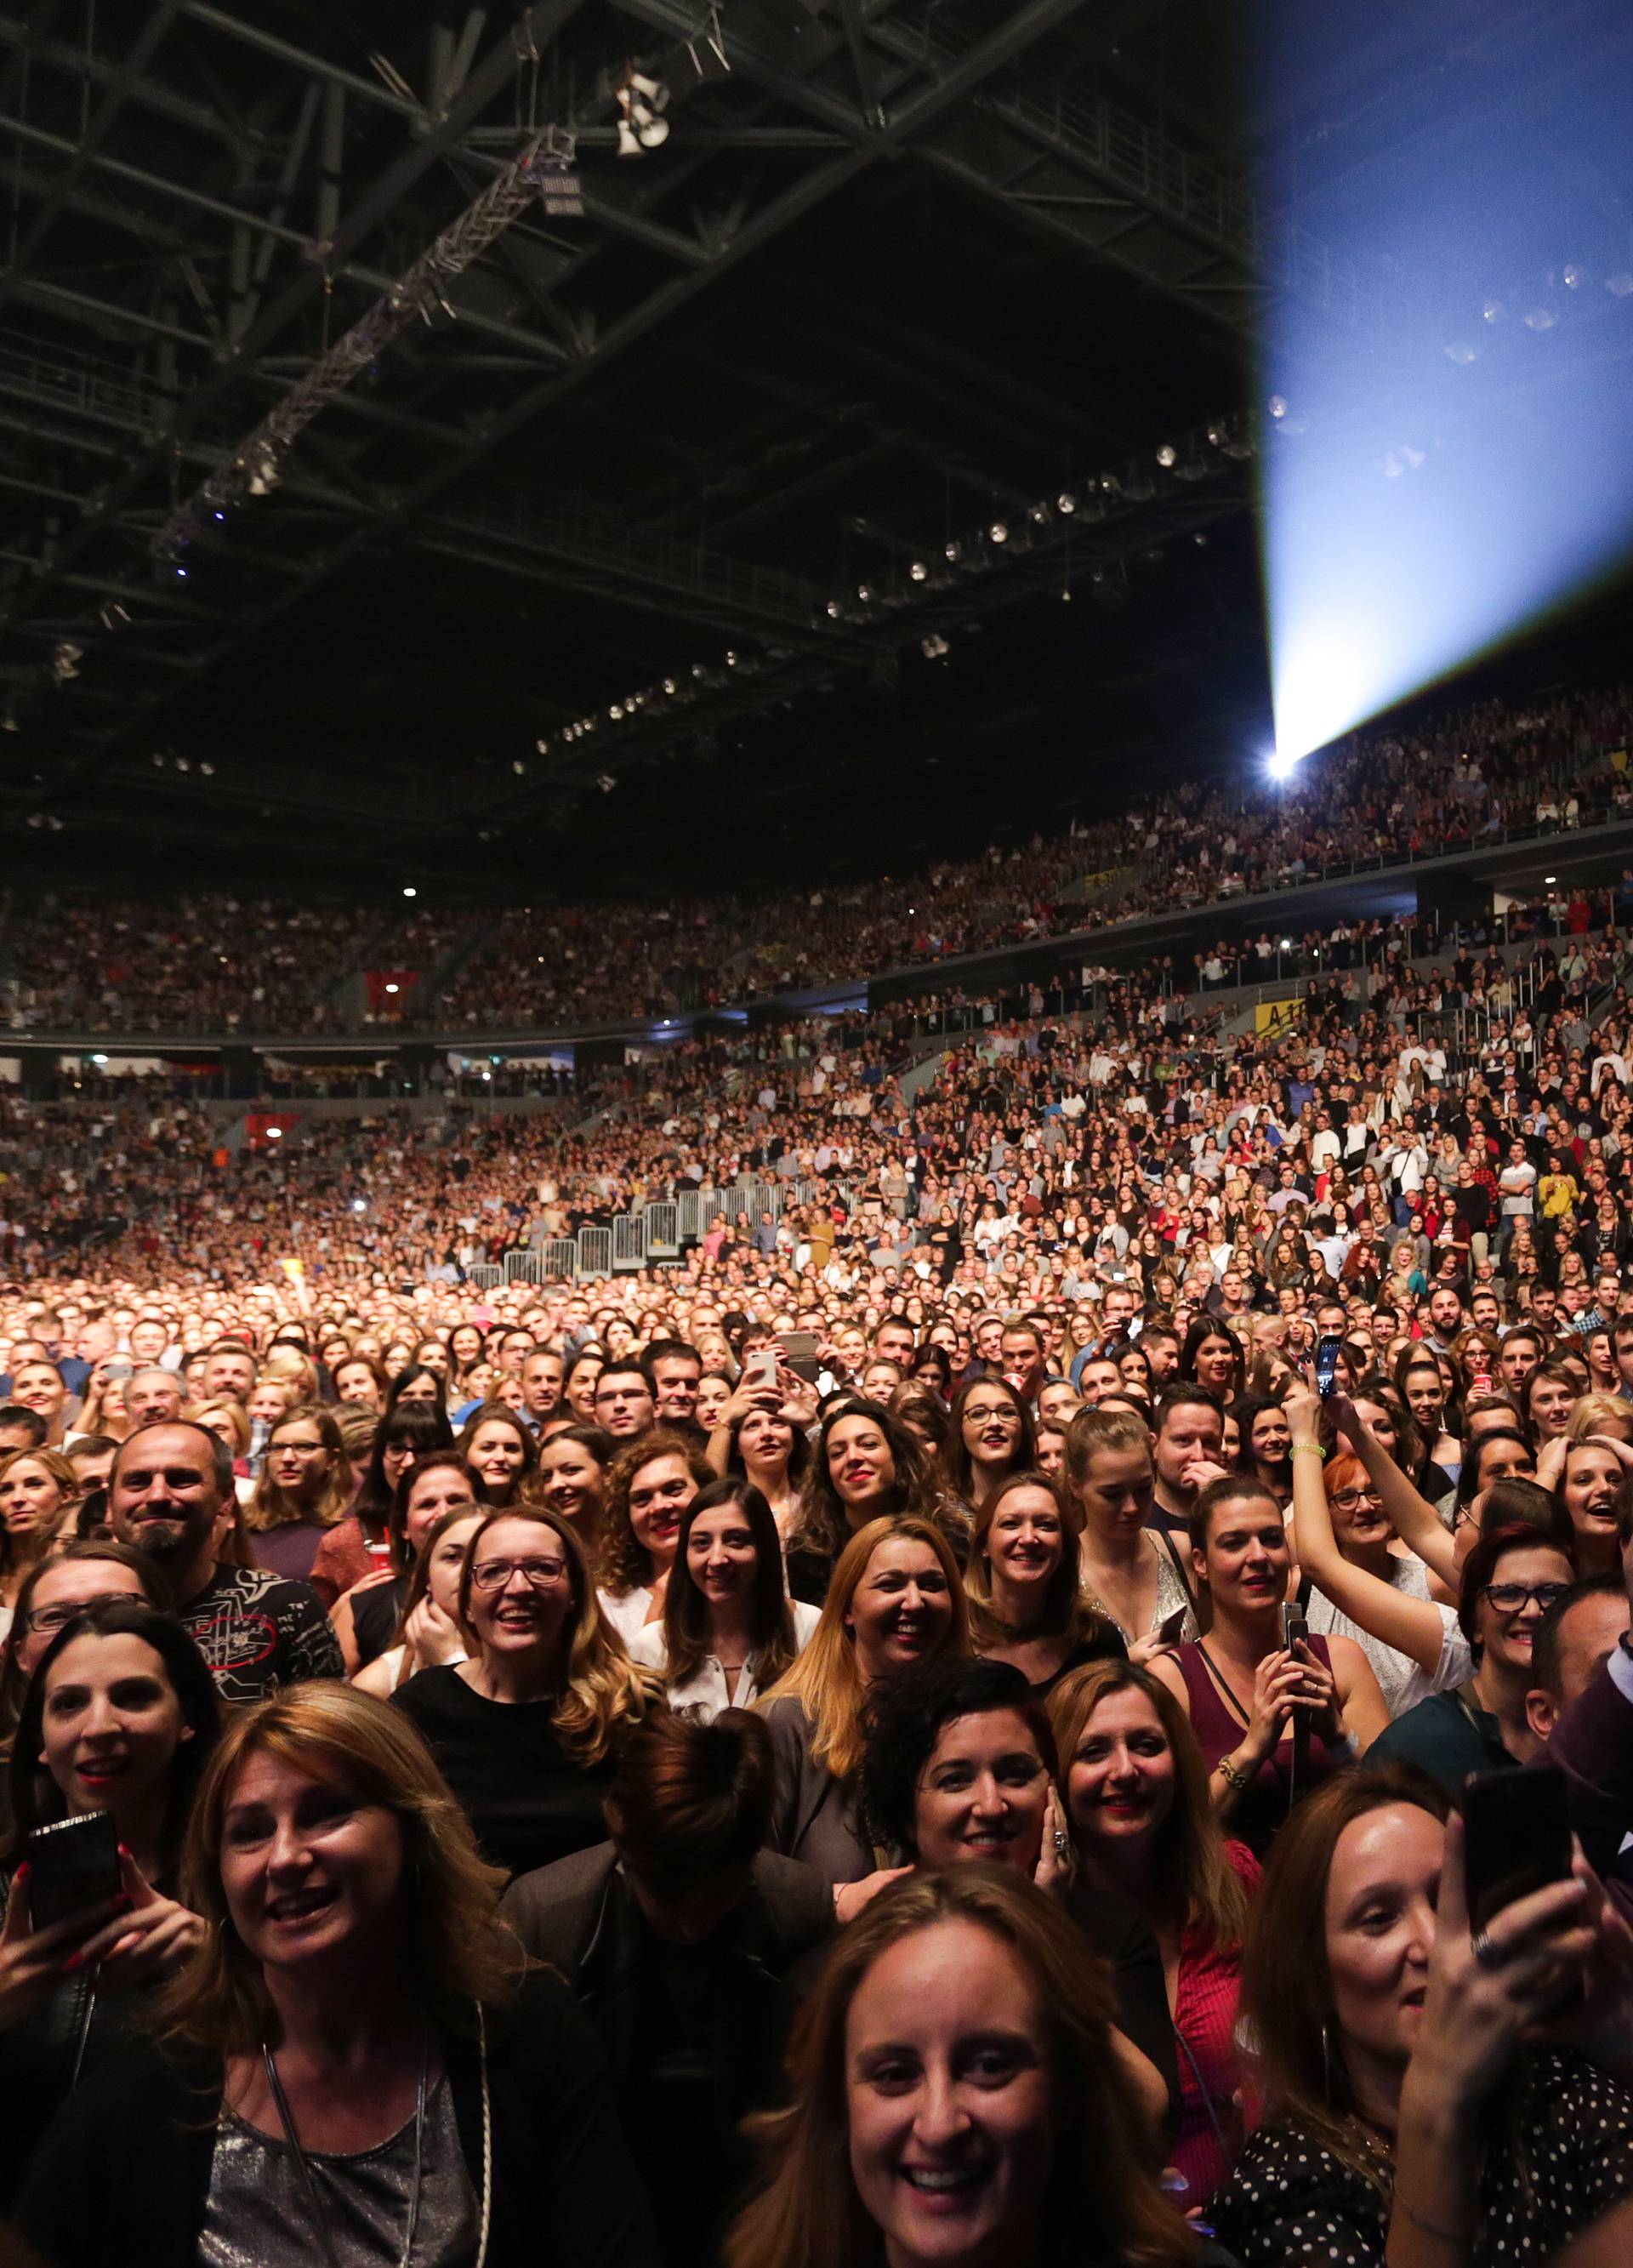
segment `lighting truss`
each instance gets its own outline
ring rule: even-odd
[[[531,140],[470,205],[283,396],[222,465],[171,512],[151,539],[150,549],[157,558],[169,558],[250,494],[262,494],[276,482],[280,455],[325,408],[335,401],[416,320],[430,323],[438,311],[455,320],[458,313],[446,296],[449,282],[474,264],[547,190],[560,193],[574,156],[573,136],[554,126]]]

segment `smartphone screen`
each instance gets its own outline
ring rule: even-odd
[[[1315,1372],[1318,1391],[1321,1398],[1327,1398],[1333,1391],[1336,1378],[1337,1362],[1341,1342],[1338,1336],[1330,1334],[1322,1336],[1318,1344],[1315,1360]]]
[[[1307,1642],[1309,1634],[1306,1618],[1302,1609],[1295,1604],[1284,1604],[1281,1611],[1283,1647],[1290,1653],[1297,1644]]]

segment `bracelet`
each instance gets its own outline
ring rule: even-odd
[[[1246,1793],[1249,1786],[1249,1779],[1228,1756],[1219,1758],[1212,1769],[1225,1778],[1228,1786],[1239,1794]]]
[[[1453,2232],[1417,2213],[1397,2190],[1394,2192],[1393,2202],[1413,2225],[1445,2243],[1466,2250],[1471,2240],[1466,2235]]]
[[[1290,1446],[1290,1454],[1313,1454],[1325,1462],[1328,1453],[1317,1442],[1292,1442]]]

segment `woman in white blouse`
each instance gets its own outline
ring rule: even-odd
[[[663,1673],[671,1707],[696,1709],[709,1720],[728,1707],[747,1707],[781,1677],[800,1652],[820,1618],[817,1608],[787,1599],[776,1520],[762,1491],[740,1476],[731,1476],[702,1491],[687,1508],[664,1601],[662,1620],[646,1625],[629,1643],[635,1661]]]

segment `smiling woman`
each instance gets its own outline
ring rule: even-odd
[[[485,1856],[510,1874],[529,1871],[603,1839],[601,1803],[622,1730],[645,1714],[661,1691],[656,1676],[635,1667],[600,1613],[570,1524],[541,1507],[490,1513],[467,1540],[457,1597],[457,1616],[470,1658],[423,1669],[397,1689],[393,1700],[418,1727],[470,1821]]]
[[[133,2226],[153,2257],[208,2265],[249,2259],[431,2258],[514,2268],[544,2256],[604,2268],[629,2268],[651,2257],[640,2188],[619,2139],[599,2048],[558,1979],[523,1977],[520,1951],[497,1919],[497,1875],[479,1859],[469,1829],[408,1722],[397,1711],[344,1686],[313,1685],[246,1712],[232,1725],[202,1785],[186,1852],[186,1894],[210,1927],[160,2009],[163,2045],[133,2049],[83,2088],[38,2153],[18,2215],[43,2258],[96,2268],[128,2259]]]
[[[776,1763],[770,1846],[817,1866],[838,1889],[836,1909],[845,1919],[877,1882],[872,1853],[857,1816],[855,1779],[864,1755],[859,1708],[871,1690],[914,1663],[944,1653],[964,1656],[968,1651],[967,1612],[955,1561],[940,1531],[925,1520],[879,1518],[862,1527],[842,1552],[816,1630],[792,1667],[759,1705],[771,1727]]]
[[[1175,2268],[1203,2258],[1203,2249],[1141,2168],[1138,2114],[1112,2045],[1111,1998],[1073,1926],[1043,1892],[983,1867],[962,1867],[894,1883],[840,1939],[799,2023],[790,2059],[791,2102],[758,2122],[766,2186],[739,2218],[726,2248],[727,2268],[860,2268],[884,2257],[896,2268],[1027,2268],[1091,2258],[1103,2268]]]
[[[81,1594],[47,1639],[23,1703],[10,1768],[11,1835],[0,1946],[0,2203],[10,2205],[50,2117],[81,2079],[123,2040],[151,1987],[202,1939],[202,1924],[175,1896],[180,1848],[195,1793],[219,1734],[219,1709],[210,1674],[193,1642],[172,1620],[140,1599]],[[109,1814],[121,1847],[117,1914],[105,1898],[77,1917],[36,1931],[32,1925],[29,1834],[50,1822]],[[102,1563],[86,1570],[107,1594],[127,1572]]]

